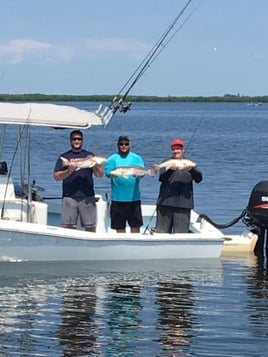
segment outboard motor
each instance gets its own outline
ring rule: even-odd
[[[244,222],[253,232],[257,233],[259,237],[256,244],[254,251],[255,255],[266,255],[267,257],[268,251],[268,190],[268,181],[262,181],[255,185],[252,191],[247,208],[247,216],[244,220]]]

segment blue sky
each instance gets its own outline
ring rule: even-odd
[[[1,14],[0,57],[0,93],[29,93],[89,95],[94,94],[117,94],[125,84],[149,51],[186,3],[186,0],[33,0],[2,0],[0,8]],[[250,95],[268,95],[267,65],[268,53],[267,39],[268,27],[268,0],[193,0],[185,17],[196,9],[184,26],[175,35],[136,84],[130,94],[145,95],[203,96],[231,94]]]

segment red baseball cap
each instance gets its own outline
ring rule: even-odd
[[[171,147],[176,146],[182,146],[183,148],[184,144],[184,141],[181,139],[177,138],[171,141]]]

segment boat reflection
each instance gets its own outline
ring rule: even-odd
[[[72,283],[62,290],[61,294],[60,315],[61,321],[59,325],[57,334],[59,342],[62,347],[63,356],[82,356],[89,355],[91,351],[96,350],[97,330],[95,320],[94,318],[96,306],[96,288],[95,284],[83,285]]]
[[[68,263],[44,265],[29,263],[12,263],[0,266],[0,300],[1,352],[5,355],[23,355],[84,356],[97,355],[95,356],[187,356],[202,350],[207,351],[213,339],[214,348],[223,349],[225,339],[232,335],[232,330],[242,321],[242,332],[254,335],[262,333],[267,338],[267,319],[268,315],[267,290],[267,266],[256,264],[256,260],[236,257],[236,261],[226,258],[222,261],[182,263],[161,266],[145,265],[119,267],[115,264],[93,265]]]
[[[256,330],[261,330],[264,336],[268,337],[268,328],[267,324],[268,318],[268,263],[265,257],[261,256],[261,257],[256,258],[256,263],[251,270],[248,276],[248,283],[247,281],[248,289],[248,294],[251,298],[248,307],[249,311],[251,311],[250,318],[253,330],[253,335],[256,335]]]
[[[107,287],[106,294],[107,298],[105,304],[105,314],[107,317],[107,335],[109,336],[108,340],[104,343],[105,355],[119,356],[124,355],[129,351],[135,350],[135,344],[137,343],[142,326],[142,320],[140,314],[143,308],[141,300],[142,300],[142,289],[139,281],[121,284],[109,284]]]
[[[191,340],[192,314],[192,310],[193,304],[191,299],[192,287],[190,283],[189,284],[190,278],[186,280],[184,276],[185,281],[169,282],[160,282],[157,284],[156,299],[156,305],[159,312],[159,316],[157,326],[160,336],[159,341],[163,347],[163,352],[167,351],[171,351],[174,353],[181,353],[181,347],[185,345],[190,345]]]

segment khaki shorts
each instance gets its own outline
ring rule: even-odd
[[[78,222],[78,218],[80,218],[81,226],[84,227],[92,227],[96,226],[96,202],[95,197],[79,198],[64,197],[62,201],[62,209],[61,222],[61,226],[66,227],[76,227]]]

